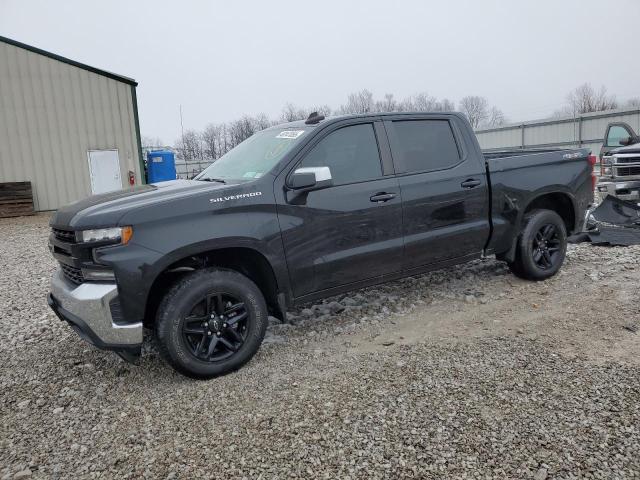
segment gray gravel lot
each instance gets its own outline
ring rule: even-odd
[[[114,355],[88,347],[49,311],[45,300],[49,279],[55,265],[47,250],[48,217],[41,216],[0,221],[0,357],[0,478],[536,478],[640,478],[640,333],[633,333],[633,324],[639,324],[640,248],[604,248],[587,245],[571,246],[566,266],[557,277],[542,283],[527,283],[511,275],[502,263],[489,259],[352,293],[292,312],[293,325],[273,325],[259,354],[239,372],[204,383],[183,378],[161,363],[150,340],[140,366],[127,365]]]

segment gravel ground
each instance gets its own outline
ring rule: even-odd
[[[50,276],[55,267],[47,249],[47,216],[0,221],[0,312],[0,478],[536,478],[640,478],[640,342],[633,326],[640,323],[638,296],[640,248],[605,248],[586,245],[570,246],[567,263],[559,275],[544,283],[527,283],[512,276],[502,263],[489,259],[364,290],[291,312],[293,324],[271,326],[265,346],[245,368],[234,374],[207,382],[188,381],[161,363],[149,339],[140,366],[127,365],[114,355],[88,347],[49,311],[45,301]]]

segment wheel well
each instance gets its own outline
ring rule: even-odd
[[[278,318],[280,315],[277,297],[278,293],[278,288],[276,276],[268,260],[259,252],[250,248],[235,247],[208,251],[184,258],[168,266],[154,281],[150,289],[145,310],[145,324],[150,325],[154,323],[158,307],[162,299],[173,284],[185,275],[192,271],[209,267],[219,267],[237,271],[252,280],[263,293],[269,312]]]
[[[567,232],[570,233],[575,229],[575,213],[572,201],[568,195],[561,193],[549,193],[536,198],[528,205],[524,213],[526,213],[536,209],[547,209],[556,212],[563,219]]]

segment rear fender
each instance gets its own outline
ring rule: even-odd
[[[572,225],[568,226],[567,231],[570,234],[580,229],[583,218],[578,212],[579,208],[576,198],[566,185],[553,185],[540,189],[533,193],[525,204],[517,195],[511,196],[508,192],[503,192],[503,203],[504,207],[501,213],[501,218],[512,218],[509,227],[501,234],[505,237],[511,238],[508,242],[495,242],[498,246],[495,250],[498,259],[510,262],[514,261],[516,252],[517,245],[524,223],[525,214],[529,211],[535,208],[534,205],[546,196],[554,194],[561,194],[565,196],[570,200],[571,204],[573,219]],[[501,250],[500,245],[509,247],[505,250]]]

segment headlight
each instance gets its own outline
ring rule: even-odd
[[[127,244],[131,238],[133,233],[132,227],[128,226],[124,227],[117,227],[86,230],[77,232],[77,240],[81,242],[116,241],[122,244]]]

